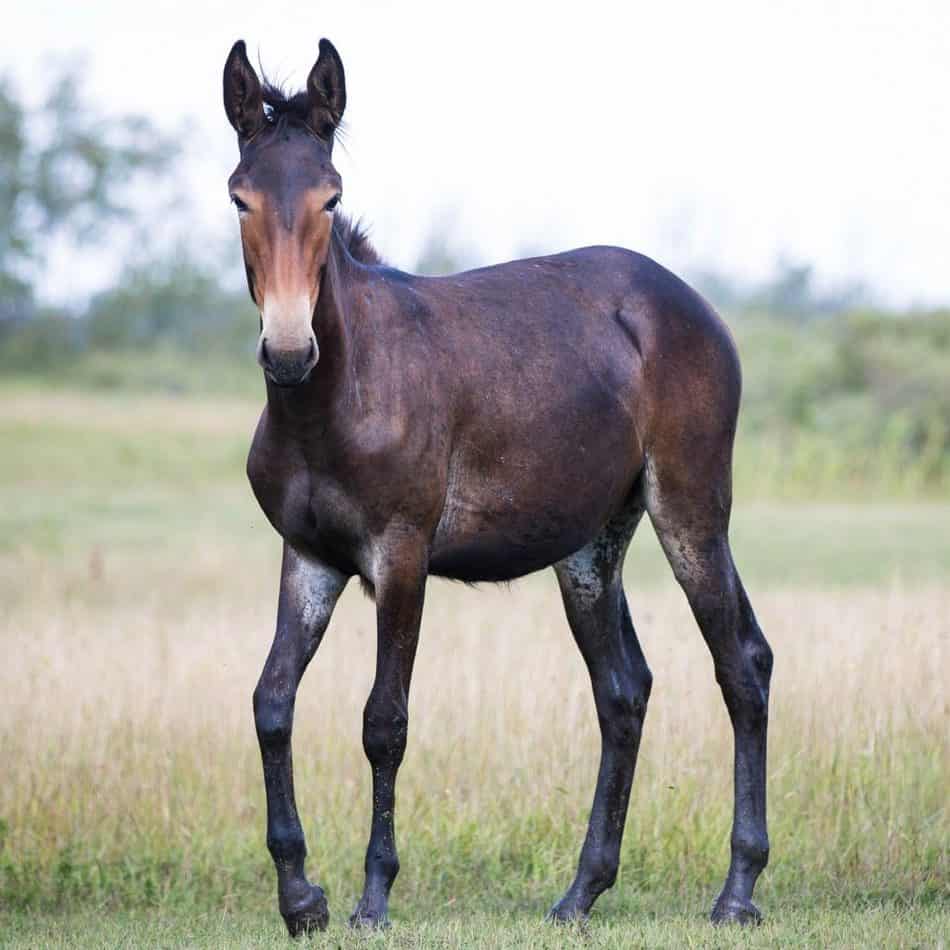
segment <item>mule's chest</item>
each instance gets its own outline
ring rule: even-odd
[[[346,573],[363,573],[367,559],[365,546],[364,514],[336,477],[313,467],[291,446],[280,446],[256,437],[248,461],[248,477],[253,491],[262,510],[276,531],[298,551],[305,552]]]

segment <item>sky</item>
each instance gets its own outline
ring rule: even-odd
[[[632,247],[683,273],[712,268],[747,282],[767,278],[779,259],[810,264],[827,287],[861,280],[892,306],[950,304],[950,3],[945,0],[684,0],[565,3],[326,2],[275,0],[138,4],[33,0],[6,11],[0,64],[26,94],[39,95],[52,62],[83,53],[87,88],[102,111],[144,113],[168,131],[189,127],[189,160],[181,183],[202,226],[219,235],[232,234],[238,260],[237,227],[224,184],[238,157],[235,138],[222,112],[221,70],[233,40],[245,38],[252,61],[291,86],[302,86],[325,35],[342,55],[347,77],[347,138],[334,157],[344,183],[344,207],[369,221],[376,246],[395,264],[409,267],[432,230],[445,227],[475,264],[601,242]],[[51,295],[104,280],[103,268],[77,268],[61,254],[51,279]]]

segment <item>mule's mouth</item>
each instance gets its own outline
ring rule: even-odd
[[[312,366],[303,372],[303,374],[295,378],[289,378],[285,376],[279,376],[270,370],[265,368],[265,375],[267,379],[280,389],[293,389],[305,383],[310,377],[314,367]]]

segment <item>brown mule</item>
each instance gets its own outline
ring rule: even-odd
[[[258,354],[268,394],[248,461],[248,475],[261,507],[285,542],[275,638],[253,699],[267,795],[267,843],[277,868],[279,906],[292,935],[328,924],[326,896],[304,876],[305,843],[292,792],[291,735],[295,692],[348,578],[358,575],[377,603],[378,647],[376,679],[365,708],[363,742],[373,773],[373,811],[364,890],[350,921],[383,926],[398,864],[393,823],[395,781],[406,745],[408,696],[428,574],[473,581],[502,581],[553,565],[574,636],[589,670],[602,735],[601,768],[575,880],[550,913],[555,920],[582,919],[615,876],[651,676],[635,633],[622,586],[623,556],[645,509],[710,649],[735,736],[735,804],[730,871],[712,912],[712,920],[758,921],[752,890],[769,857],[766,824],[766,734],[771,652],[755,618],[730,553],[731,458],[740,394],[740,368],[731,336],[713,310],[682,281],[649,259],[621,248],[594,247],[437,278],[412,276],[383,265],[362,234],[335,211],[342,185],[330,156],[346,99],[343,67],[335,48],[324,39],[305,91],[289,98],[257,79],[241,41],[233,46],[224,71],[225,110],[238,135],[241,159],[228,184],[239,213],[249,289],[262,315]]]

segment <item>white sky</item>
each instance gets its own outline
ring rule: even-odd
[[[824,281],[864,280],[895,304],[950,302],[950,2],[944,0],[684,0],[566,3],[327,2],[274,0],[173,3],[32,1],[13,5],[4,16],[3,62],[25,91],[43,89],[49,54],[87,53],[88,88],[103,110],[144,112],[168,130],[191,118],[196,141],[186,183],[204,223],[218,232],[236,231],[224,184],[236,160],[236,145],[221,104],[221,70],[232,41],[243,37],[271,75],[302,86],[323,35],[335,42],[347,70],[349,137],[334,158],[344,180],[345,208],[368,218],[378,247],[396,264],[408,266],[436,222],[447,218],[481,263],[594,242],[635,247],[679,271],[711,266],[748,280],[768,276],[779,255],[814,264]],[[54,283],[75,288],[90,282],[60,261]]]

